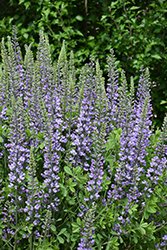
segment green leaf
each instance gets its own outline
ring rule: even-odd
[[[73,174],[70,168],[66,166],[64,167],[64,171],[68,174],[73,176]]]
[[[135,10],[141,8],[138,6],[133,6],[129,9],[131,10]]]
[[[114,8],[118,5],[118,1],[112,1],[110,7],[110,8]]]
[[[63,196],[66,197],[68,192],[67,191],[65,187],[63,191]]]
[[[115,139],[109,139],[109,141],[105,144],[107,145],[105,145],[107,150],[109,150],[115,148],[115,143],[116,145]]]
[[[148,227],[148,223],[144,223],[140,224],[140,226],[144,228]]]
[[[153,54],[155,55],[151,55],[151,57],[159,60],[160,59],[162,59],[161,56],[157,55],[159,54]]]
[[[27,33],[23,33],[23,37],[27,39],[28,38],[28,34]]]
[[[78,184],[75,182],[74,182],[70,183],[71,188],[72,187],[74,187]]]
[[[26,8],[27,10],[30,5],[30,2],[28,1],[26,2],[24,3],[26,4],[24,4]]]
[[[77,221],[78,225],[81,224],[81,220],[78,216],[77,218]]]
[[[88,36],[88,39],[89,41],[94,40],[94,36]]]
[[[138,242],[138,239],[136,235],[132,236],[134,237],[134,241],[137,245]]]
[[[65,228],[61,229],[61,231],[57,234],[59,235],[64,234],[64,233],[66,230],[66,228]]]
[[[108,243],[106,249],[107,250],[109,250],[111,246],[110,243]]]
[[[78,21],[83,21],[83,17],[81,15],[77,15],[76,18]]]
[[[167,102],[167,101],[163,100],[160,102],[160,105],[166,104]]]
[[[78,182],[78,183],[83,184],[85,184],[87,180],[87,176],[75,176],[75,177]]]
[[[78,240],[79,236],[78,234],[74,234],[70,237],[71,241],[75,241],[76,242]]]
[[[147,220],[149,218],[149,214],[145,209],[144,214],[144,218]]]
[[[134,206],[129,209],[129,214],[131,214],[136,211],[137,211],[137,209],[138,205],[136,203]]]
[[[48,18],[49,13],[50,15],[50,9],[45,9],[47,10],[43,10],[42,16],[43,14],[47,20]]]
[[[70,233],[66,231],[65,230],[64,234],[68,239],[70,237]]]
[[[21,230],[19,230],[19,234],[24,235],[25,235],[25,231]]]
[[[120,242],[122,245],[123,241],[122,237],[118,237],[120,238]]]
[[[156,213],[156,211],[155,207],[151,206],[147,206],[146,208],[149,213]]]
[[[146,232],[144,228],[140,227],[136,229],[143,235],[147,233]]]
[[[72,232],[75,233],[79,232],[80,231],[79,228],[80,226],[78,224],[74,223],[72,223],[72,228],[73,226]]]
[[[57,240],[62,244],[64,243],[64,239],[60,236],[57,236]]]
[[[72,193],[75,193],[75,189],[71,186],[69,188]]]
[[[28,232],[31,234],[32,233],[33,225],[34,224],[30,224],[28,227]]]
[[[40,149],[43,149],[45,144],[45,142],[42,142],[39,146]]]
[[[81,170],[81,169],[78,165],[77,167],[73,169],[75,174],[80,174]]]
[[[23,3],[24,2],[26,1],[24,0],[19,0],[19,5]]]
[[[74,199],[71,198],[67,199],[67,200],[70,205],[74,205],[76,203]]]
[[[76,29],[75,34],[83,37],[84,36],[82,32],[78,30],[77,31]]]
[[[0,143],[4,142],[3,141],[3,139],[0,135]]]
[[[102,15],[101,20],[99,21],[104,21],[102,20],[106,19],[107,16],[106,15]]]
[[[56,232],[56,227],[53,225],[51,225],[51,230],[54,232]]]
[[[44,138],[44,134],[40,132],[39,132],[37,136],[37,139],[42,140]]]

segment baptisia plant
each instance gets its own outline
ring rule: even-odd
[[[8,50],[2,38],[1,49],[3,62],[0,78],[0,168],[2,175],[0,197],[0,248],[5,250],[12,249],[18,250],[27,249],[34,250],[49,249],[80,250],[111,249],[115,250],[124,249],[166,249],[167,222],[166,218],[167,206],[167,149],[166,142],[167,118],[165,117],[162,129],[154,129],[153,121],[149,75],[148,69],[141,68],[141,73],[137,89],[132,78],[130,84],[126,80],[125,72],[117,67],[117,62],[112,49],[107,58],[108,78],[105,85],[105,80],[98,60],[91,56],[90,60],[80,71],[80,75],[77,80],[75,68],[75,55],[71,52],[68,59],[64,40],[58,60],[53,62],[48,38],[41,30],[36,59],[31,50],[33,44],[25,45],[25,57],[23,58],[19,47],[16,28],[14,28],[13,38],[8,37]]]

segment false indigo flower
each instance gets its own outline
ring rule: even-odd
[[[93,239],[93,235],[95,232],[95,230],[93,225],[95,218],[94,220],[95,215],[96,205],[95,203],[92,203],[92,208],[89,208],[87,212],[84,217],[83,221],[85,225],[86,226],[82,229],[81,233],[83,237],[82,236],[81,241],[78,245],[78,246],[77,250],[94,250],[90,247],[93,246],[95,241]]]
[[[89,69],[88,65],[85,69],[87,74],[88,75],[85,84],[84,91],[82,99],[82,102],[78,118],[76,122],[76,127],[77,127],[71,134],[72,145],[71,147],[74,153],[75,150],[75,152],[73,156],[70,152],[66,161],[68,161],[72,162],[74,166],[79,166],[84,167],[85,171],[89,171],[87,166],[89,166],[88,161],[90,159],[89,155],[91,155],[91,146],[93,142],[93,139],[92,134],[95,128],[94,122],[94,118],[95,102],[96,96],[94,88],[95,82],[95,78],[93,74],[93,69],[94,63],[92,60]]]
[[[48,202],[48,209],[52,208],[53,210],[57,210],[59,200],[56,196],[56,194],[59,190],[59,186],[58,182],[59,178],[57,174],[58,174],[59,170],[59,163],[60,157],[59,153],[64,151],[64,149],[61,145],[62,142],[67,142],[66,138],[65,138],[61,135],[60,130],[62,123],[61,114],[60,101],[55,92],[54,98],[52,103],[50,103],[50,105],[45,104],[48,110],[48,114],[46,113],[46,109],[43,102],[41,101],[43,116],[45,118],[44,123],[44,140],[45,138],[44,145],[44,160],[45,158],[44,167],[43,167],[45,170],[42,176],[44,179],[44,184],[46,189],[48,190],[46,194],[48,197],[47,196]]]
[[[106,92],[108,107],[108,125],[106,126],[107,128],[107,135],[109,135],[113,129],[117,119],[117,110],[118,92],[118,76],[119,76],[115,60],[114,52],[112,48],[110,51],[110,56],[107,57],[108,76],[108,80],[107,85]]]

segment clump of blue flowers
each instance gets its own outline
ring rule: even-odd
[[[138,85],[131,77],[131,83],[127,82],[124,71],[119,69],[112,48],[107,59],[108,78],[105,86],[105,82],[99,61],[92,56],[89,63],[85,64],[77,79],[73,51],[68,59],[64,40],[58,60],[52,63],[49,41],[48,37],[41,30],[37,55],[35,60],[31,50],[32,44],[25,46],[25,57],[22,56],[18,41],[16,28],[14,26],[12,38],[8,37],[8,49],[3,38],[1,43],[2,69],[0,77],[0,170],[2,177],[0,184],[0,248],[5,250],[12,249],[44,249],[81,250],[110,249],[116,250],[123,249],[166,249],[167,243],[167,151],[167,117],[165,117],[162,129],[153,129],[153,120],[150,81],[148,69],[141,68]]]

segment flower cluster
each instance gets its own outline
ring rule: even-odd
[[[79,228],[82,230],[81,233],[82,236],[81,241],[78,245],[78,246],[77,250],[92,250],[91,246],[95,245],[94,244],[93,234],[95,233],[95,229],[94,229],[93,225],[95,218],[95,213],[96,207],[95,203],[92,203],[91,209],[90,207],[84,217],[83,221],[84,225],[84,228]]]
[[[15,28],[13,38],[8,38],[8,53],[2,40],[3,71],[0,80],[0,103],[0,126],[3,130],[8,127],[7,134],[0,137],[8,156],[7,165],[9,172],[8,178],[9,186],[2,189],[0,200],[1,218],[3,225],[3,240],[9,240],[11,236],[17,250],[17,240],[18,229],[21,225],[21,220],[25,220],[22,238],[29,238],[30,250],[34,249],[33,245],[39,237],[45,243],[45,239],[51,236],[51,229],[57,237],[56,244],[63,244],[66,238],[68,243],[74,241],[76,231],[81,239],[72,243],[79,250],[91,250],[98,241],[96,237],[103,238],[107,249],[124,241],[128,232],[133,232],[134,236],[131,243],[138,247],[138,238],[140,231],[143,238],[148,233],[151,240],[154,240],[155,226],[162,226],[166,211],[166,191],[167,177],[166,173],[167,157],[166,135],[167,121],[166,116],[159,138],[154,138],[152,126],[152,112],[148,70],[142,68],[136,95],[133,78],[131,78],[130,91],[123,69],[121,73],[120,84],[118,82],[118,72],[113,51],[112,49],[107,59],[108,69],[108,76],[107,87],[105,91],[105,81],[98,61],[91,57],[90,62],[84,66],[80,73],[78,85],[76,81],[73,52],[70,55],[70,62],[67,59],[64,42],[57,62],[52,63],[48,38],[41,30],[36,62],[33,57],[31,46],[25,46],[26,52],[24,60],[22,59]],[[155,240],[154,245],[158,242],[155,247],[165,249],[167,240],[165,231],[162,242]],[[67,229],[71,230],[71,223],[78,227],[72,237]],[[153,222],[156,216],[162,217],[157,223]],[[57,227],[57,222],[66,218],[62,224]],[[136,216],[141,216],[139,224]],[[95,218],[98,210],[98,217],[98,223]],[[0,158],[5,153],[1,151]],[[66,217],[66,212],[72,215]],[[66,224],[67,219],[72,220]],[[149,223],[142,221],[147,219]],[[78,220],[78,224],[73,221]]]

